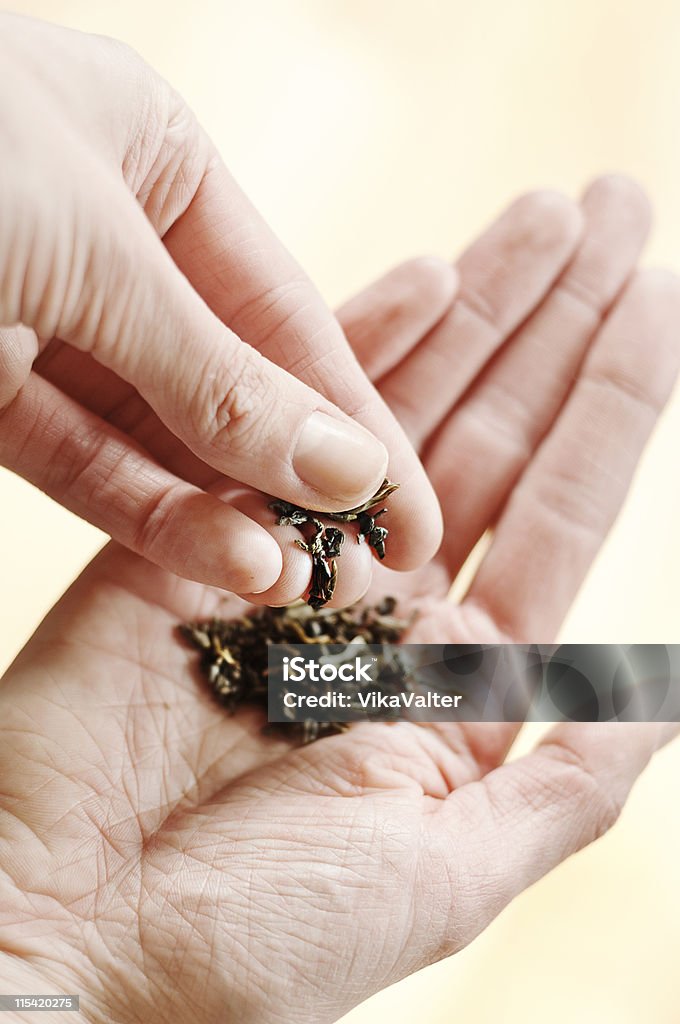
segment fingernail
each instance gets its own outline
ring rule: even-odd
[[[363,427],[358,424],[337,419],[319,411],[314,411],[306,421],[298,440],[293,457],[294,469],[301,479],[336,503],[329,505],[329,510],[339,510],[350,507],[371,495],[380,484],[386,473],[388,461],[388,454],[385,446]]]

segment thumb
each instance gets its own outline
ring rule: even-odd
[[[543,738],[533,752],[490,772],[483,780],[450,793],[429,820],[429,850],[456,886],[443,936],[434,937],[428,961],[453,953],[483,930],[512,899],[573,854],[600,837],[614,825],[638,776],[656,751],[678,734],[678,723],[652,722],[629,723],[617,722],[596,723],[568,722],[558,725]]]
[[[241,482],[311,508],[333,510],[352,507],[374,494],[386,473],[388,456],[384,445],[325,398],[244,343],[213,314],[174,263],[138,205],[118,180],[111,178],[103,166],[85,176],[74,199],[78,207],[68,228],[69,245],[64,244],[55,223],[47,251],[61,264],[56,267],[44,258],[45,225],[26,233],[30,244],[12,250],[25,269],[23,274],[0,267],[5,281],[16,281],[15,296],[5,294],[0,322],[26,322],[41,336],[57,336],[92,355],[135,386],[169,428],[209,465]],[[50,208],[42,202],[43,217]]]

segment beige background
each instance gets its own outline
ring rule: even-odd
[[[514,193],[545,184],[575,193],[595,173],[616,168],[637,176],[651,192],[658,217],[647,260],[680,266],[680,5],[674,0],[474,0],[443,2],[252,0],[148,0],[16,1],[12,9],[122,38],[142,52],[191,102],[243,185],[333,303],[394,262],[418,253],[454,254]],[[467,1024],[549,1021],[553,1024],[665,1024],[679,1020],[674,982],[680,938],[680,814],[677,796],[680,744],[656,757],[614,832],[516,901],[487,933],[465,952],[376,997],[347,1017],[347,1024],[463,1021]],[[677,454],[680,435],[680,398],[676,398],[653,439],[625,510],[563,629],[563,639],[576,642],[680,642],[680,479]],[[104,539],[18,479],[0,470],[1,537],[0,667],[8,662],[46,610]]]

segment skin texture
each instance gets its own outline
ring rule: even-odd
[[[427,562],[441,541],[441,516],[435,495],[411,446],[357,362],[337,322],[304,273],[250,205],[184,101],[141,58],[119,42],[0,13],[0,218],[0,461],[147,559],[186,578],[236,591],[262,591],[276,582],[283,568],[278,541],[240,511],[205,490],[201,478],[244,483],[309,507],[334,511],[351,507],[372,496],[388,470],[403,486],[393,505],[393,523],[403,526],[414,507],[427,525],[424,535],[391,545],[389,564],[408,571]],[[456,275],[439,275],[430,315],[435,323],[455,294]],[[154,444],[159,430],[184,451],[186,471],[162,458],[170,443]]]
[[[532,754],[503,765],[516,725],[364,724],[300,750],[260,733],[262,713],[246,708],[230,719],[214,704],[196,670],[196,655],[176,640],[178,621],[234,613],[247,606],[217,590],[182,580],[111,543],[65,595],[8,672],[0,688],[0,969],[7,991],[80,992],[83,1012],[91,1022],[330,1022],[380,988],[466,945],[518,893],[613,824],[639,771],[676,729],[664,724],[566,724],[554,728]],[[541,195],[518,202],[461,259],[462,294],[433,332],[424,307],[442,267],[421,261],[398,268],[339,312],[354,345],[413,433],[444,509],[448,542],[426,568],[406,576],[379,566],[370,596],[397,592],[405,610],[415,604],[422,611],[410,639],[440,642],[550,641],[625,495],[628,481],[678,370],[679,282],[667,272],[633,270],[649,222],[646,202],[635,185],[611,177],[593,184],[579,209],[559,199],[560,209],[582,224],[580,246],[568,268],[547,282],[544,250],[529,241],[558,201]],[[468,546],[494,522],[494,539],[466,599],[456,607],[445,596]],[[450,353],[450,374],[430,374],[443,348]],[[526,361],[535,377],[552,385],[526,394]],[[399,377],[418,380],[419,397]]]

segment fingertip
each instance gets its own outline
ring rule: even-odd
[[[265,592],[275,585],[282,571],[282,559],[281,550],[273,539],[264,531],[252,524],[254,528],[243,531],[241,538],[222,538],[222,552],[217,553],[205,569],[202,581],[237,594],[249,593],[255,595]]]
[[[310,578],[310,567],[309,556],[295,546],[291,538],[287,537],[283,542],[282,561],[282,569],[276,579],[267,587],[256,591],[248,590],[239,591],[239,596],[255,604],[276,607],[286,606],[293,603],[305,594],[309,586]]]
[[[262,496],[252,494],[239,500],[239,507],[259,522],[266,523],[266,528],[275,539],[282,554],[282,569],[277,579],[268,589],[257,592],[250,590],[239,591],[239,596],[253,604],[275,607],[287,606],[306,596],[309,590],[312,571],[312,560],[309,553],[301,548],[297,542],[303,539],[298,529],[289,524],[277,525],[275,515],[262,509]],[[340,555],[335,559],[337,574],[334,596],[330,606],[343,607],[355,602],[364,594],[370,584],[373,560],[372,553],[366,543],[358,543],[356,525],[348,524],[343,530],[345,538]],[[271,522],[266,521],[271,515]]]
[[[421,256],[392,267],[385,275],[347,303],[338,312],[338,318],[366,374],[374,381],[396,367],[446,315],[452,306],[459,290],[460,278],[458,269],[442,259],[434,256]]]
[[[348,534],[342,554],[336,561],[337,579],[335,590],[332,597],[324,607],[336,609],[344,608],[356,603],[366,594],[371,584],[373,560],[365,544],[356,544],[356,537]],[[272,607],[284,607],[306,598],[309,591],[311,571],[311,563],[308,555],[297,549],[289,557],[284,559],[284,568],[280,578],[268,591],[259,593],[239,593],[240,597],[254,604]]]
[[[251,491],[242,493],[234,497],[234,505],[242,513],[257,524],[275,546],[278,552],[280,568],[276,576],[265,585],[256,589],[246,585],[238,591],[239,596],[255,604],[276,607],[292,604],[307,590],[310,578],[310,568],[309,557],[294,543],[302,537],[296,528],[288,524],[278,525],[276,514],[267,507],[267,497],[258,492]]]
[[[510,207],[508,213],[527,223],[530,230],[533,244],[552,248],[557,244],[575,244],[583,234],[585,219],[579,204],[557,190],[542,188],[523,194]]]
[[[235,568],[230,569],[230,578],[232,582],[229,589],[236,593],[249,592],[255,595],[263,593],[270,589],[280,577],[283,567],[283,559],[280,547],[266,531],[253,523],[254,529],[248,531],[247,550],[243,552],[244,557]]]
[[[439,499],[424,469],[420,466],[386,502],[387,513],[379,522],[390,530],[385,549],[385,558],[381,564],[388,568],[406,572],[420,569],[434,557],[441,545],[444,528],[443,516]]]
[[[442,258],[434,256],[421,256],[412,259],[396,268],[393,272],[398,278],[398,283],[401,287],[402,293],[405,287],[412,295],[411,304],[417,299],[432,313],[439,311],[440,317],[449,308],[456,296],[460,285],[460,276],[456,267]]]
[[[365,595],[370,586],[372,578],[374,559],[371,552],[366,543],[358,543],[357,538],[354,531],[348,532],[341,557],[337,561],[338,576],[333,596],[327,606],[335,609],[347,607],[356,603]]]
[[[590,182],[584,191],[582,201],[586,208],[592,204],[613,203],[620,207],[628,209],[629,213],[634,216],[641,229],[648,231],[651,226],[653,214],[650,198],[641,183],[629,176],[621,173],[607,173],[597,177]]]
[[[279,577],[282,567],[282,557],[280,547],[266,530],[237,509],[210,495],[197,492],[184,499],[175,514],[170,514],[162,529],[147,535],[155,541],[144,545],[143,554],[163,564],[172,571],[201,583],[237,593],[263,591],[272,586]]]

